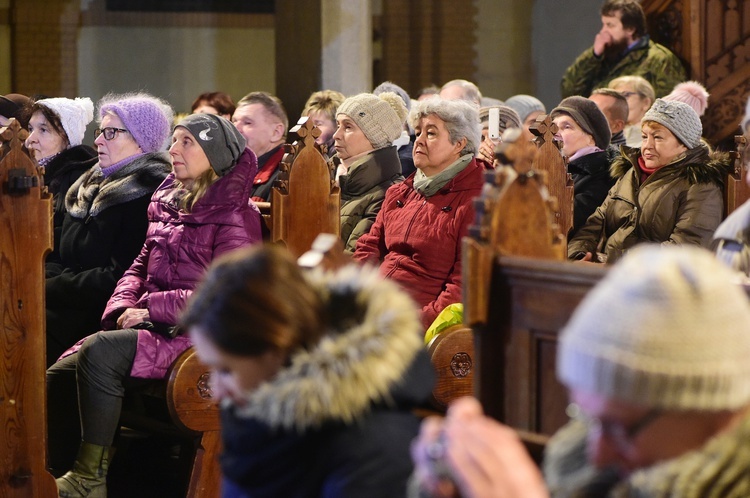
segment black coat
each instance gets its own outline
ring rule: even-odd
[[[51,260],[56,260],[65,212],[65,195],[72,184],[85,172],[98,163],[98,156],[97,151],[86,145],[78,145],[65,150],[56,155],[45,167],[44,179],[49,191],[53,197],[53,215],[54,249],[50,256]]]
[[[573,227],[568,236],[570,240],[585,223],[588,218],[605,199],[610,188],[614,185],[615,181],[610,175],[609,169],[610,163],[607,151],[599,151],[575,159],[568,164],[568,171],[571,175],[574,183],[574,222]]]
[[[171,170],[171,164],[165,152],[142,156],[105,179],[98,165],[83,174],[70,188],[65,200],[67,210],[61,231],[58,261],[46,263],[47,358],[49,366],[60,354],[80,339],[100,329],[100,320],[106,304],[117,282],[139,253],[145,239],[148,223],[146,213],[151,195]]]
[[[374,268],[351,266],[337,276],[315,273],[310,278],[329,308],[338,311],[330,315],[327,336],[316,346],[294,353],[289,363],[277,375],[248,395],[247,402],[240,407],[225,406],[222,411],[223,454],[220,461],[224,476],[223,497],[355,498],[402,497],[406,495],[406,484],[413,469],[409,448],[419,429],[419,421],[412,411],[428,401],[434,379],[434,371],[424,347],[417,310],[394,282],[381,279]]]

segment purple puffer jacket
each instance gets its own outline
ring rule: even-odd
[[[128,308],[148,308],[151,321],[157,324],[174,325],[192,292],[214,258],[234,249],[261,241],[260,215],[256,207],[248,201],[252,182],[257,171],[257,158],[246,148],[237,165],[226,175],[210,186],[203,197],[195,203],[190,213],[178,210],[179,202],[182,192],[174,187],[175,179],[173,173],[168,176],[153,195],[148,209],[149,225],[144,245],[139,255],[117,284],[115,291],[108,302],[102,318],[103,330],[115,329],[117,319]],[[168,368],[179,355],[192,344],[186,334],[171,339],[148,330],[139,330],[137,349],[131,373],[132,377],[154,379],[163,378]],[[81,346],[82,340],[62,356],[73,353]]]

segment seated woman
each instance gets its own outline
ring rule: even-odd
[[[302,112],[302,117],[307,116],[320,131],[322,133],[315,140],[316,144],[326,147],[326,159],[333,157],[335,153],[333,135],[336,130],[336,118],[337,110],[346,97],[338,91],[332,90],[323,90],[312,93],[308,99]]]
[[[393,141],[399,137],[407,114],[406,108],[401,98],[394,93],[387,92],[378,95],[363,93],[347,99],[338,108],[337,119],[338,127],[333,137],[337,156],[340,160],[339,171],[344,173],[337,178],[341,189],[341,237],[345,244],[345,251],[349,254],[353,253],[358,239],[370,230],[382,205],[386,190],[392,185],[403,180],[401,164]]]
[[[722,219],[723,209],[722,185],[731,165],[727,156],[709,152],[708,148],[701,140],[702,126],[699,117],[690,106],[681,102],[658,99],[642,119],[643,140],[640,150],[628,149],[624,155],[613,163],[611,170],[618,180],[602,203],[568,244],[568,258],[611,263],[620,258],[625,251],[640,243],[647,242],[709,246],[712,235]]]
[[[552,110],[550,116],[558,128],[556,139],[562,141],[562,153],[568,160],[568,170],[574,182],[574,191],[573,226],[568,236],[574,236],[588,218],[604,200],[614,183],[609,171],[609,161],[607,149],[610,143],[611,133],[606,117],[592,100],[578,96],[573,96],[562,100],[558,106]]]
[[[425,331],[446,305],[461,302],[461,242],[475,216],[472,200],[480,194],[483,183],[483,169],[474,158],[481,140],[481,134],[477,107],[464,100],[444,100],[435,98],[417,102],[408,119],[416,134],[413,158],[418,171],[405,181],[389,188],[382,207],[369,233],[360,237],[353,258],[358,261],[378,264],[382,274],[401,284],[413,298],[422,311],[422,321]]]
[[[653,104],[655,99],[655,92],[649,81],[640,76],[633,76],[629,75],[616,78],[610,81],[608,87],[621,93],[627,99],[629,111],[626,125],[624,131],[627,146],[632,147],[641,147],[641,122],[645,114]]]
[[[53,227],[55,248],[49,260],[54,261],[58,260],[57,249],[59,243],[65,212],[65,195],[72,184],[84,173],[98,162],[97,152],[90,146],[82,144],[87,125],[93,120],[93,102],[88,98],[49,98],[33,102],[25,112],[30,116],[28,125],[29,135],[25,141],[26,147],[40,166],[44,167],[44,182],[53,198]]]
[[[408,449],[418,430],[418,420],[411,411],[429,399],[434,373],[419,336],[421,325],[413,302],[392,282],[383,280],[373,268],[350,265],[334,272],[312,271],[304,274],[287,252],[279,247],[267,246],[234,252],[214,264],[180,321],[189,330],[200,359],[213,369],[213,395],[221,398],[223,497],[359,497],[405,496],[406,483],[412,469]]]
[[[81,443],[72,470],[56,481],[62,497],[106,496],[106,478],[109,450],[117,430],[123,396],[127,388],[149,379],[162,379],[172,362],[191,345],[190,339],[176,330],[177,317],[210,263],[216,256],[260,240],[260,216],[249,203],[250,191],[257,164],[254,154],[245,147],[245,140],[231,123],[223,118],[208,114],[193,114],[184,119],[175,127],[171,149],[173,171],[155,192],[148,210],[149,229],[142,251],[119,282],[107,305],[102,321],[105,330],[82,340],[47,371],[50,453],[71,451],[61,439],[77,433],[79,408],[80,413]],[[61,465],[50,456],[52,468]],[[78,404],[70,396],[77,389]]]
[[[98,151],[98,162],[76,180],[64,196],[65,215],[59,236],[58,255],[48,258],[46,265],[47,359],[48,367],[72,344],[99,329],[102,311],[117,282],[139,253],[145,239],[148,222],[146,212],[150,196],[171,170],[168,154],[164,150],[169,136],[173,112],[167,103],[148,94],[106,95],[99,103],[100,128],[96,133],[95,145]]]

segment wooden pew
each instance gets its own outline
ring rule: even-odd
[[[724,197],[724,216],[727,216],[750,198],[750,187],[747,183],[747,168],[750,164],[744,164],[748,161],[747,146],[747,139],[742,135],[735,135],[735,141],[736,149],[732,154],[734,161],[734,167],[725,180]]]
[[[284,244],[295,257],[299,257],[311,247],[316,237],[322,233],[340,234],[340,190],[332,179],[331,165],[324,158],[320,148],[314,141],[321,133],[307,117],[303,117],[289,132],[296,132],[301,140],[286,146],[287,152],[281,164],[282,172],[273,188],[270,206],[271,212],[271,242]]]
[[[0,438],[0,497],[46,498],[58,495],[54,477],[46,471],[47,450],[45,369],[46,371],[46,346],[44,300],[44,257],[52,247],[52,218],[51,195],[47,192],[36,164],[22,148],[22,142],[28,135],[13,118],[8,126],[0,129],[3,156],[0,162],[0,320],[3,325],[0,335]]]
[[[554,136],[557,131],[557,126],[552,121],[549,115],[540,115],[530,127],[530,131],[536,137],[532,140],[538,146],[538,152],[535,156],[531,167],[534,171],[543,172],[546,176],[544,182],[548,189],[550,197],[556,199],[556,204],[552,209],[555,218],[555,222],[563,235],[567,236],[573,225],[574,192],[572,177],[567,171],[567,162],[560,152],[561,143],[554,140]]]

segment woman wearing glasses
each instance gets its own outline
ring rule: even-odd
[[[261,240],[259,212],[249,200],[253,180],[257,171],[257,160],[242,136],[229,121],[216,115],[194,114],[183,119],[175,128],[170,149],[173,171],[152,195],[148,209],[148,230],[141,251],[118,283],[106,306],[102,319],[103,330],[80,341],[47,371],[50,447],[62,453],[73,453],[80,447],[71,471],[57,480],[60,497],[105,497],[109,453],[118,425],[125,390],[163,377],[174,360],[192,344],[176,327],[178,315],[214,257]],[[62,441],[78,431],[82,430],[78,441]],[[52,466],[66,465],[70,469],[70,462],[50,461]],[[113,140],[105,152],[114,155]],[[114,119],[102,124],[119,127]],[[133,131],[126,119],[122,127]]]
[[[146,236],[147,220],[146,211],[151,195],[172,169],[166,146],[174,113],[167,103],[150,95],[141,94],[108,95],[99,102],[99,127],[95,142],[99,161],[79,177],[67,192],[64,200],[66,212],[59,237],[55,244],[59,249],[57,256],[49,259],[46,266],[47,342],[47,362],[50,366],[65,350],[81,338],[99,330],[102,312],[119,279],[137,256]]]

